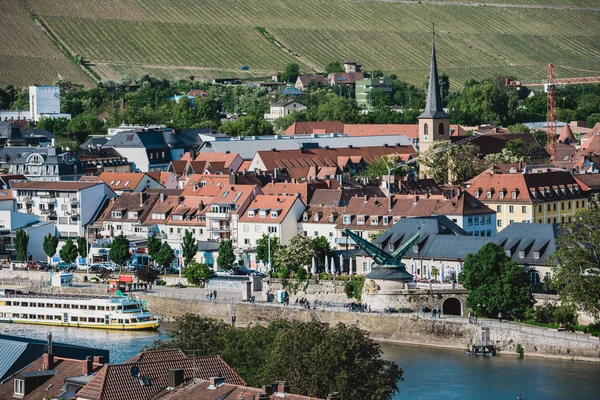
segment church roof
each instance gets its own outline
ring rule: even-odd
[[[435,48],[435,44],[432,44],[432,51],[427,98],[424,112],[419,117],[419,119],[423,119],[428,118],[428,119],[449,118],[449,117],[444,111],[442,105],[441,93],[439,84]]]

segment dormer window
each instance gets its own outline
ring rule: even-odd
[[[25,389],[24,380],[22,379],[14,379],[14,394],[17,395],[24,396]]]
[[[479,189],[478,191],[477,189],[474,193],[475,197],[477,197],[477,199],[480,195]]]
[[[386,225],[389,223],[389,218],[388,216],[384,216],[383,219],[383,224]]]
[[[520,250],[519,253],[519,258],[523,259],[524,257],[525,259],[525,252],[524,250]]]
[[[534,258],[535,260],[536,258],[536,260],[540,258],[540,253],[539,251],[535,251],[533,252]]]
[[[502,190],[499,194],[499,198],[502,199],[504,198],[504,193]]]
[[[359,225],[363,225],[365,222],[365,216],[363,215],[359,216],[357,216],[357,224]]]
[[[351,215],[344,215],[343,218],[343,223],[346,224],[350,224],[351,222]]]
[[[113,218],[121,218],[122,216],[122,215],[121,211],[113,211],[111,214]]]
[[[259,217],[262,218],[266,218],[267,212],[267,210],[260,210],[259,213]]]
[[[509,257],[511,257],[511,250],[509,249],[505,249],[505,254]]]
[[[318,222],[320,218],[319,217],[319,213],[315,213],[313,217],[314,222]]]
[[[272,210],[270,213],[271,218],[277,218],[279,215],[279,211],[277,210]]]
[[[413,251],[414,253],[418,253],[419,252],[419,248],[418,244],[414,244],[416,245],[413,245]]]
[[[133,219],[138,218],[138,212],[129,212],[128,214],[128,218]]]
[[[516,199],[518,194],[518,190],[514,190],[513,192],[512,190],[512,198],[515,199]]]
[[[379,217],[375,216],[370,218],[370,224],[373,225],[377,225],[378,223],[378,221]]]
[[[334,214],[330,214],[329,217],[329,222],[332,223],[334,222],[335,218]]]
[[[255,217],[255,210],[249,210],[247,214],[249,215],[247,216],[251,218]]]
[[[121,182],[121,180],[118,180],[115,184],[115,186],[119,186]]]
[[[393,244],[389,244],[388,246],[388,250],[393,252],[394,250],[394,246]]]
[[[492,197],[492,191],[490,190],[488,191],[487,192],[487,197],[488,199]]]
[[[126,187],[130,184],[130,181],[126,181],[124,184],[125,188]]]
[[[306,221],[304,222],[308,221],[309,217],[308,218],[308,213],[304,212],[306,213],[303,213],[303,221]]]

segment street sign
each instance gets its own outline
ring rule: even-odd
[[[60,257],[58,256],[53,256],[52,259],[52,263],[59,263],[60,261]]]
[[[87,260],[85,259],[87,258],[79,257],[77,263],[81,265],[84,264],[86,264]]]

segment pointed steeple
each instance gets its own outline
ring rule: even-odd
[[[435,44],[433,41],[432,46],[432,51],[427,98],[424,112],[417,118],[422,119],[428,119],[449,118],[449,116],[443,111],[441,93],[439,84],[435,48]]]

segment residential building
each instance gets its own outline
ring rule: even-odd
[[[362,70],[362,65],[356,63],[355,61],[351,60],[346,60],[343,64],[343,68],[345,73],[350,73],[361,72]]]
[[[149,226],[144,223],[149,214],[160,195],[156,193],[134,192],[124,192],[117,198],[112,199],[104,211],[95,222],[94,226],[97,227],[102,224],[100,235],[105,238],[113,238],[117,236],[122,235],[130,239],[138,238],[145,239],[155,234],[154,227]]]
[[[14,240],[17,230],[21,229],[25,231],[29,237],[27,253],[34,260],[46,260],[47,257],[43,249],[43,238],[48,234],[55,235],[56,228],[53,222],[41,221],[39,216],[7,209],[0,210],[0,259],[7,260],[16,260],[16,252],[14,244]],[[0,191],[0,194],[5,191]]]
[[[220,192],[214,198],[206,212],[206,221],[209,240],[220,241],[231,239],[235,245],[237,244],[238,232],[238,221],[240,217],[246,210],[258,193],[262,193],[259,187],[251,185],[227,185],[222,187]]]
[[[537,167],[520,166],[519,164],[512,164],[491,167],[468,182],[467,191],[497,213],[497,230],[500,231],[514,222],[541,223],[557,223],[570,222],[575,213],[586,208],[589,193],[583,190],[572,174],[566,171],[545,166]]]
[[[31,146],[36,147],[42,145],[48,146],[52,144],[52,142],[55,137],[53,134],[43,129],[28,128],[24,128],[9,122],[0,122],[0,147],[6,147]]]
[[[84,175],[85,171],[82,163],[72,156],[70,152],[57,153],[57,149],[51,146],[49,147],[7,147],[0,150],[0,165],[8,166],[8,174],[23,174],[28,180],[45,181],[77,181]]]
[[[354,88],[356,82],[364,79],[364,75],[363,72],[358,71],[354,72],[342,72],[332,73],[328,74],[329,86],[334,86],[339,85],[347,86],[350,88]]]
[[[148,173],[132,172],[102,172],[99,176],[95,177],[95,181],[101,181],[105,183],[119,195],[128,192],[143,192],[149,189],[163,188],[164,186],[160,184],[157,180]],[[176,182],[174,186],[178,186]]]
[[[406,266],[407,271],[419,279],[439,279],[443,276],[445,281],[455,280],[460,272],[467,255],[476,253],[486,244],[492,242],[504,248],[507,255],[527,271],[532,285],[539,284],[552,277],[552,266],[550,257],[556,249],[556,240],[558,236],[558,224],[538,224],[514,223],[494,237],[473,237],[444,216],[403,219],[388,230],[372,243],[391,253],[404,244],[417,233],[421,236],[413,246],[409,248],[402,261]],[[363,252],[357,256],[358,273],[368,273],[374,266],[372,260]],[[433,276],[432,268],[437,268],[439,276]]]
[[[299,75],[295,83],[295,88],[302,90],[307,90],[311,84],[318,86],[324,87],[328,87],[328,81],[327,76],[323,75]]]
[[[220,383],[220,379],[203,380],[199,379],[193,379],[189,384],[173,390],[160,399],[167,400],[178,400],[183,398],[196,399],[228,399],[226,398],[241,400],[277,400],[283,398],[287,400],[318,400],[321,398],[299,395],[289,392],[294,390],[292,385],[285,381],[281,381],[276,384],[264,386],[261,388],[254,388],[246,386],[234,385],[224,383]],[[341,400],[340,394],[330,394],[326,400]]]
[[[78,150],[71,153],[73,157],[81,162],[85,176],[97,176],[103,172],[131,172],[131,163],[125,158],[120,155],[117,151],[112,148],[106,148],[104,149],[99,146]]]
[[[336,240],[342,237],[342,232],[337,228],[343,224],[343,216],[345,212],[345,207],[322,206],[310,205],[306,209],[302,214],[299,224],[299,232],[313,239],[322,236],[328,239],[331,248],[337,248]]]
[[[419,121],[419,152],[425,152],[435,141],[450,140],[450,118],[443,109],[441,93],[439,82],[436,58],[435,44],[432,44],[432,51],[429,78],[428,90],[425,108],[424,112],[418,117]],[[426,168],[421,164],[421,174],[426,173]]]
[[[56,226],[59,236],[63,238],[70,237],[84,236],[84,230],[96,220],[108,199],[116,197],[115,192],[102,182],[55,182],[33,181],[29,182],[17,181],[12,181],[12,188],[13,196],[18,200],[18,211],[39,216],[43,222],[53,222]],[[85,207],[80,206],[85,203]]]
[[[220,356],[187,357],[180,349],[144,352],[121,364],[106,364],[92,376],[82,389],[77,394],[77,400],[101,400],[115,397],[114,393],[120,394],[127,393],[128,399],[145,400],[157,399],[168,394],[176,387],[182,387],[196,379],[211,381],[215,387],[224,384],[246,386],[246,383]],[[131,372],[134,365],[140,370],[140,375],[133,377]]]
[[[71,114],[63,113],[60,112],[60,87],[56,86],[29,86],[29,111],[25,110],[0,110],[0,121],[17,120],[38,121],[42,118],[62,118],[71,119]]]
[[[349,137],[343,134],[330,133],[328,134],[320,134],[289,136],[284,136],[276,135],[272,136],[240,137],[234,137],[220,138],[216,140],[207,141],[206,140],[198,152],[234,153],[239,154],[243,160],[252,160],[258,151],[266,151],[274,149],[279,150],[291,150],[321,148],[347,148],[350,146],[357,148],[375,147],[389,145],[404,146],[413,145],[413,140],[401,135],[395,136],[391,136]]]
[[[257,195],[243,214],[239,216],[238,239],[238,247],[246,250],[250,250],[255,248],[263,234],[277,237],[281,243],[287,245],[292,237],[298,234],[298,223],[305,209],[305,205],[299,197],[295,196],[279,196]]]
[[[305,110],[307,107],[303,104],[295,100],[282,100],[277,102],[270,105],[270,113],[264,115],[264,119],[267,120],[272,121],[279,118],[285,117],[295,111],[298,112]]]
[[[392,93],[392,79],[384,77],[379,78],[371,77],[356,81],[355,96],[358,105],[368,109],[372,108],[375,93],[383,93],[384,96],[391,97]]]
[[[202,162],[206,163],[206,165],[210,164],[214,168],[221,168],[225,169],[229,172],[234,172],[238,171],[244,160],[236,153],[209,153],[206,152],[202,153],[198,153],[192,161],[198,162]],[[200,170],[194,173],[202,173]]]

